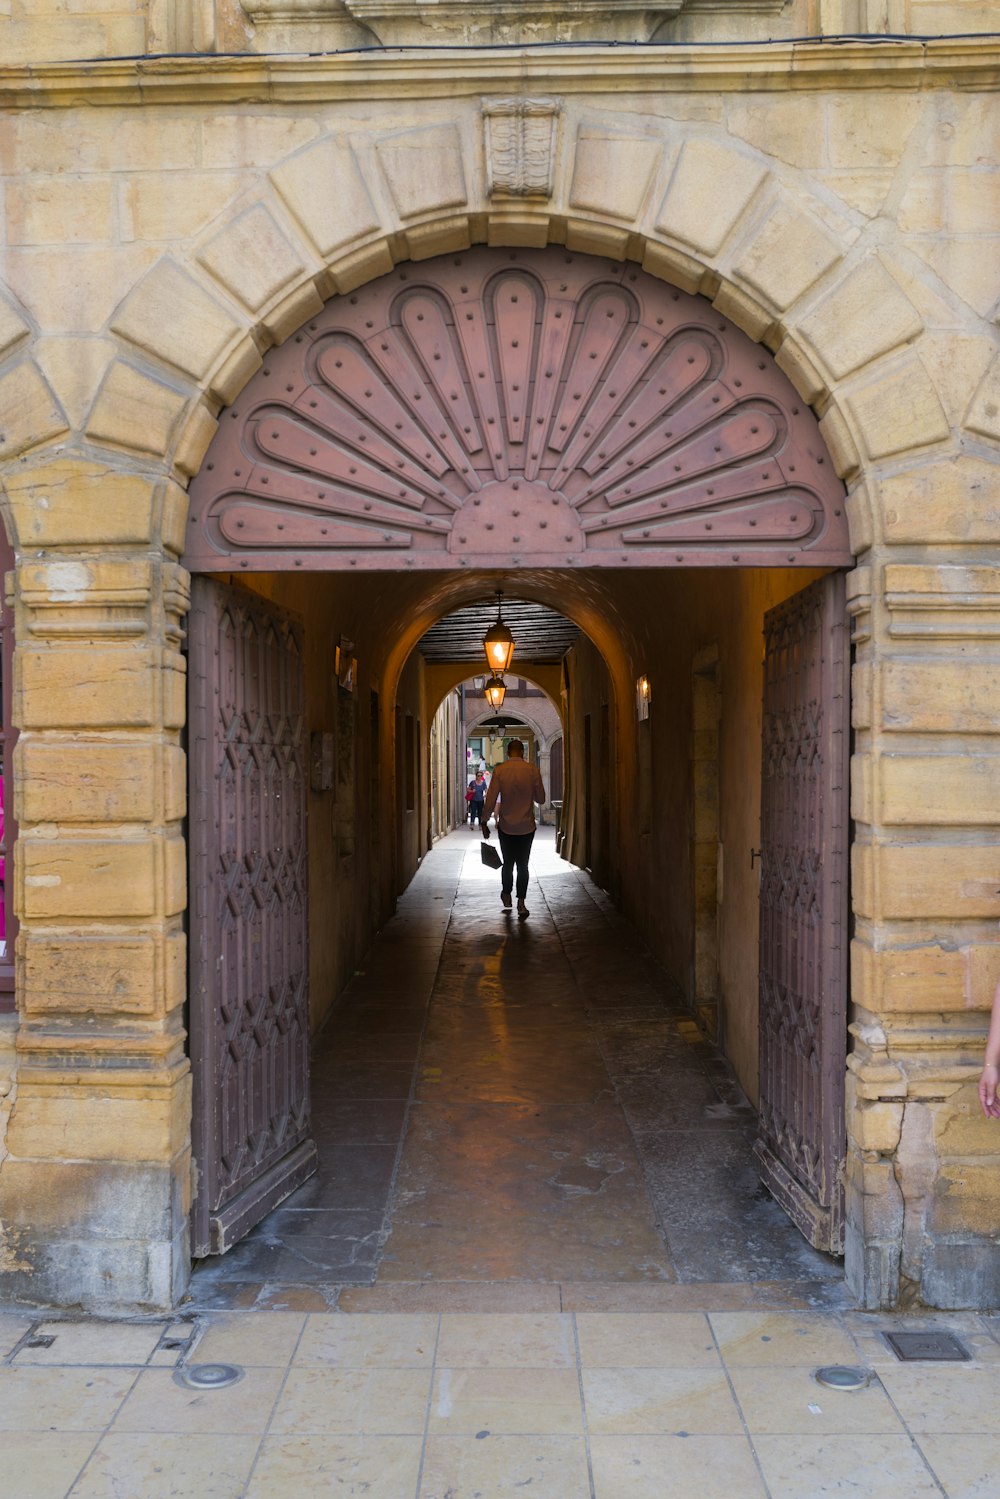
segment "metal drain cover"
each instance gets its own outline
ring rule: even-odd
[[[883,1333],[884,1340],[901,1361],[969,1361],[972,1356],[954,1334],[948,1332],[922,1331]]]
[[[845,1391],[861,1389],[868,1385],[871,1377],[869,1371],[859,1367],[834,1365],[818,1368],[814,1376],[817,1381],[828,1388]]]
[[[174,1375],[175,1382],[189,1388],[200,1390],[221,1389],[232,1385],[243,1379],[245,1371],[241,1366],[225,1363],[206,1363],[193,1365],[177,1370]]]

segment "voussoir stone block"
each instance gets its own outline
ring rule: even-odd
[[[168,259],[162,259],[128,296],[113,319],[112,330],[145,351],[197,379],[205,375],[242,327],[235,315],[185,271]]]
[[[583,125],[577,136],[569,203],[572,208],[600,213],[632,221],[640,216],[655,171],[663,155],[663,144],[659,140],[625,135],[597,126]]]
[[[1000,355],[991,364],[978,389],[967,412],[964,425],[970,430],[996,441],[1000,441]]]
[[[681,152],[655,222],[657,231],[694,248],[698,253],[714,256],[721,248],[725,240],[767,176],[765,168],[757,161],[715,141],[687,141]]]
[[[5,300],[0,297],[0,357],[4,357],[14,346],[30,332],[30,328],[24,318]]]
[[[949,424],[941,402],[926,370],[917,355],[908,355],[881,377],[854,390],[847,397],[847,404],[869,456],[875,460],[945,440],[950,434]]]
[[[977,457],[959,454],[942,463],[927,464],[878,480],[878,489],[885,539],[891,543],[966,542],[994,543],[1000,533],[1000,496],[998,492],[998,465]]]
[[[742,250],[734,265],[735,275],[766,298],[773,308],[783,310],[790,306],[838,261],[844,251],[825,227],[787,203],[778,202],[748,245]]]
[[[303,256],[265,206],[258,203],[246,211],[208,242],[198,254],[197,259],[229,293],[253,313],[257,311],[306,272]]]
[[[916,309],[878,258],[873,256],[864,260],[847,274],[799,324],[799,335],[806,339],[818,358],[838,380],[918,335],[924,326]]]
[[[86,434],[95,440],[130,450],[158,455],[169,452],[188,399],[186,395],[170,384],[119,358],[109,367],[87,421]]]
[[[69,425],[57,399],[36,365],[28,360],[22,360],[0,378],[0,460],[12,458],[65,432]]]
[[[270,180],[320,255],[326,257],[379,228],[379,219],[354,153],[348,145],[334,138],[327,138],[307,148],[271,172]]]
[[[400,216],[404,219],[463,206],[468,200],[460,132],[455,125],[447,124],[409,130],[377,140],[376,152],[391,195]]]

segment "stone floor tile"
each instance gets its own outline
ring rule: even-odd
[[[881,1369],[880,1376],[883,1384],[910,1430],[917,1434],[931,1433],[954,1434],[965,1432],[972,1434],[988,1430],[995,1424],[1000,1406],[1000,1366],[974,1367],[968,1364],[911,1364]],[[997,1437],[998,1471],[1000,1471],[1000,1437]]]
[[[344,1368],[428,1368],[432,1366],[438,1331],[438,1318],[433,1315],[388,1314],[310,1315],[293,1362],[300,1366],[322,1365]]]
[[[747,1426],[750,1433],[821,1436],[827,1433],[847,1435],[903,1432],[904,1428],[884,1390],[877,1381],[858,1391],[841,1391],[819,1385],[808,1369],[733,1367],[729,1373]]]
[[[253,1307],[263,1289],[263,1281],[243,1281],[230,1278],[224,1265],[219,1265],[215,1260],[196,1262],[189,1290],[181,1300],[182,1307],[202,1310],[223,1309],[249,1309]]]
[[[290,1360],[306,1321],[304,1313],[271,1311],[265,1312],[248,1311],[214,1318],[209,1322],[188,1361],[193,1363],[226,1362],[244,1366],[285,1366]]]
[[[584,1369],[582,1377],[588,1428],[594,1434],[733,1434],[742,1431],[739,1413],[722,1369],[682,1368],[615,1369]]]
[[[22,1338],[29,1332],[34,1324],[32,1319],[10,1315],[0,1314],[0,1361],[9,1356]]]
[[[338,1306],[342,1312],[455,1312],[500,1313],[559,1312],[561,1308],[560,1286],[556,1284],[510,1281],[445,1282],[380,1283],[370,1287],[347,1287],[339,1295]]]
[[[70,1490],[70,1499],[173,1499],[177,1496],[197,1494],[198,1499],[241,1499],[259,1444],[259,1436],[227,1435],[116,1433],[105,1434],[76,1485]]]
[[[431,1369],[338,1369],[310,1367],[290,1370],[274,1414],[271,1430],[273,1434],[353,1434],[420,1435],[424,1432],[431,1389]]]
[[[78,1432],[103,1430],[112,1420],[139,1376],[135,1370],[99,1370],[30,1366],[22,1368],[10,1367],[0,1370],[0,1432]]]
[[[571,1317],[562,1314],[538,1315],[512,1313],[500,1316],[488,1314],[447,1313],[442,1315],[437,1360],[440,1365],[450,1368],[573,1368],[577,1362]]]
[[[429,1436],[418,1499],[523,1499],[527,1492],[542,1499],[583,1499],[590,1492],[584,1438],[575,1436],[531,1436],[491,1435],[486,1437],[437,1435]]]
[[[473,1434],[480,1432],[529,1435],[576,1435],[583,1430],[578,1378],[575,1369],[457,1369],[439,1368],[435,1376],[428,1431]]]
[[[315,1287],[294,1286],[277,1283],[262,1287],[255,1303],[256,1309],[276,1311],[327,1312],[336,1309],[340,1292],[340,1285],[323,1285]]]
[[[98,1438],[95,1432],[73,1434],[49,1432],[42,1441],[36,1433],[6,1432],[0,1440],[0,1491],[5,1499],[65,1499],[91,1453]]]
[[[591,1368],[694,1367],[720,1367],[720,1361],[706,1316],[695,1313],[590,1313],[580,1312],[576,1319],[582,1366]]]
[[[728,1367],[777,1365],[792,1366],[811,1366],[834,1363],[857,1363],[857,1348],[836,1319],[819,1314],[776,1311],[748,1312],[711,1312],[710,1319],[724,1361]]]
[[[592,1435],[590,1445],[596,1499],[695,1499],[765,1499],[765,1494],[749,1443],[743,1435],[642,1435],[636,1436]],[[796,1499],[807,1499],[804,1492]]]
[[[855,1436],[848,1440],[835,1436],[825,1438],[783,1435],[755,1437],[754,1446],[772,1499],[828,1499],[828,1495],[858,1499],[941,1499],[941,1491],[915,1446],[907,1436]]]
[[[231,1386],[206,1391],[187,1388],[175,1382],[173,1374],[169,1370],[151,1369],[140,1374],[133,1390],[119,1412],[112,1429],[117,1433],[213,1433],[233,1435],[263,1433],[272,1414],[284,1374],[283,1368],[249,1368],[241,1382]]]
[[[328,1499],[333,1495],[340,1499],[406,1499],[416,1491],[421,1455],[421,1438],[402,1436],[268,1437],[246,1490],[246,1499]]]
[[[54,1339],[49,1347],[22,1347],[14,1361],[16,1366],[30,1364],[47,1365],[126,1366],[145,1365],[159,1342],[166,1323],[134,1324],[94,1321],[54,1321],[42,1324],[36,1330],[36,1336]]]
[[[692,1128],[644,1136],[639,1143],[645,1176],[657,1216],[663,1225],[673,1260],[680,1280],[843,1280],[843,1263],[812,1248],[760,1183],[751,1130],[721,1127],[704,1118],[692,1121]],[[669,1089],[669,1070],[663,1082]]]
[[[923,1435],[918,1438],[918,1445],[944,1489],[949,1499],[993,1499],[997,1492],[1000,1463],[997,1432],[994,1428],[985,1434],[939,1435]]]

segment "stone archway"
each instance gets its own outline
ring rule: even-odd
[[[834,472],[813,414],[769,356],[706,301],[679,291],[633,266],[556,250],[479,250],[399,268],[351,295],[336,298],[267,359],[226,415],[193,484],[185,561],[194,571],[240,568],[376,569],[557,566],[850,564],[843,486]]]

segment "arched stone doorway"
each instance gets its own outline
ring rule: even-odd
[[[815,417],[768,355],[709,305],[625,264],[560,251],[477,251],[400,268],[359,291],[336,299],[269,357],[227,412],[192,488],[185,562],[197,573],[423,575],[475,578],[498,568],[521,575],[554,602],[564,575],[586,597],[591,571],[661,570],[802,568],[810,576],[851,562],[842,485],[833,472]],[[617,745],[628,737],[628,684],[619,679],[581,732],[587,822],[570,835],[588,865],[605,870],[614,837],[609,779]],[[420,720],[397,712],[393,753],[408,812],[419,802],[414,746],[421,741]],[[794,1113],[795,1077],[780,1075],[773,1081],[787,1095],[774,1117],[779,1134]],[[797,900],[795,868],[770,883]],[[842,1100],[842,1060],[822,1070]],[[797,1192],[778,1172],[773,1181],[793,1204]],[[822,1230],[837,1248],[842,1219]],[[778,983],[775,1002],[786,1012],[789,998]],[[260,1201],[283,1189],[272,1176]],[[230,731],[224,721],[215,728],[220,747]],[[806,1149],[806,1172],[819,1170]],[[233,1048],[225,1029],[216,1043]]]

